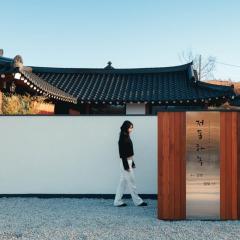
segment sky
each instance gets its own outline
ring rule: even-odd
[[[12,57],[19,54],[23,57],[24,65],[28,66],[101,68],[105,67],[108,61],[112,62],[113,67],[118,68],[160,67],[180,65],[185,63],[178,57],[184,52],[191,51],[195,54],[201,54],[203,59],[212,56],[219,62],[236,66],[230,66],[217,63],[214,73],[215,79],[240,81],[240,0],[234,0],[117,0],[20,0],[1,0],[0,35],[0,48],[4,48],[4,57]]]

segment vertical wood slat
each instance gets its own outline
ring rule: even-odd
[[[186,152],[186,112],[158,112],[158,219],[170,220],[185,219],[186,217],[186,164],[185,160]]]
[[[3,98],[3,94],[1,90],[0,91],[0,114],[2,114],[2,110]]]
[[[240,112],[221,112],[220,115],[220,218],[223,220],[235,220],[240,219],[240,170],[240,116]]]
[[[238,192],[237,201],[237,207],[238,207],[237,211],[238,219],[240,219],[240,112],[238,112],[237,115],[237,154],[238,158],[237,167],[237,174],[238,172],[237,179],[237,194]]]

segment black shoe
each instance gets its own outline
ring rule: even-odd
[[[136,205],[139,206],[145,206],[149,205],[145,202],[140,203],[142,204]]]
[[[118,207],[124,207],[128,205],[125,203],[122,204],[117,206]]]

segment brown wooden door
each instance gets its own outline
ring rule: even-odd
[[[186,219],[186,165],[185,161],[186,143],[186,116],[185,112],[158,112],[158,218],[167,220],[180,219]]]

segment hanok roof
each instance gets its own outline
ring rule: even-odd
[[[232,87],[216,85],[197,80],[197,75],[191,63],[178,66],[170,67],[142,68],[129,68],[119,69],[113,68],[109,61],[109,66],[105,68],[62,68],[40,67],[30,66],[31,71],[20,69],[17,70],[35,86],[53,95],[58,90],[70,97],[76,102],[107,102],[111,103],[132,102],[155,102],[153,103],[187,102],[192,101],[200,103],[211,99],[221,99],[225,102],[227,99],[236,96]],[[1,70],[1,60],[0,62],[0,72]]]
[[[11,73],[15,76],[16,73],[20,73],[19,79],[23,80],[24,83],[31,88],[37,92],[50,98],[54,98],[59,100],[68,102],[77,103],[77,99],[66,92],[65,92],[59,88],[58,88],[46,81],[42,79],[32,72],[32,69],[29,67],[14,67],[14,59],[7,58],[3,57],[0,57],[0,77],[5,76],[3,75]]]
[[[238,95],[233,99],[235,100],[230,100],[229,103],[232,107],[233,106],[240,107],[240,95]]]

